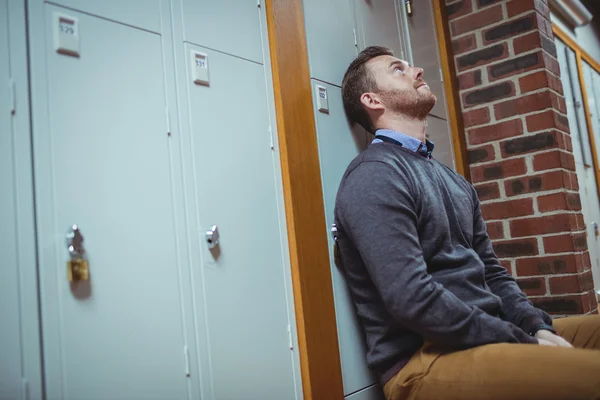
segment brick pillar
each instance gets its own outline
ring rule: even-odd
[[[447,11],[461,100],[471,177],[482,202],[482,212],[488,223],[488,230],[502,264],[516,277],[519,284],[537,306],[555,315],[584,314],[596,310],[592,278],[565,104],[549,13],[546,0],[446,0]]]

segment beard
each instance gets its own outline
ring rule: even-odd
[[[424,120],[435,105],[437,100],[436,96],[429,89],[403,89],[401,90],[397,90],[381,91],[379,94],[383,102],[387,107],[387,108],[396,113],[401,114],[409,119]]]

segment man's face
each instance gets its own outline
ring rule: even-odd
[[[411,118],[424,119],[436,103],[437,99],[423,79],[423,69],[410,66],[407,62],[388,55],[377,57],[369,61],[367,65],[371,72],[377,85],[377,89],[376,94],[387,109]]]

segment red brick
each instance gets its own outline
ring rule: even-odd
[[[492,62],[509,58],[509,52],[507,43],[501,43],[496,45],[491,46],[476,50],[456,57],[456,67],[459,72],[479,66],[492,63]]]
[[[464,128],[468,128],[474,126],[485,124],[490,122],[490,110],[488,106],[481,108],[465,112],[463,112],[463,122]]]
[[[567,117],[559,113],[554,110],[549,110],[536,114],[531,115],[526,117],[527,131],[531,133],[542,130],[555,128],[564,132],[569,133],[569,123]]]
[[[545,237],[543,239],[544,248],[547,253],[552,254],[568,252],[584,251],[587,250],[587,238],[585,232],[580,232],[578,233],[569,233],[560,235]]]
[[[471,165],[483,162],[492,161],[496,158],[495,151],[492,145],[488,145],[469,149],[467,153],[468,157],[469,163]]]
[[[490,142],[511,137],[518,136],[523,134],[523,127],[521,118],[477,128],[470,129],[467,133],[468,141],[470,145],[476,145]]]
[[[565,187],[565,183],[569,178],[567,173],[563,171],[554,171],[505,181],[505,190],[508,197],[512,196],[551,190],[560,189]]]
[[[545,88],[549,88],[557,92],[562,95],[563,93],[562,83],[559,78],[553,75],[546,70],[527,75],[523,77],[519,78],[519,84],[521,91],[523,94],[540,89]]]
[[[487,67],[488,79],[491,82],[504,78],[506,78],[529,71],[541,68],[545,66],[546,54],[541,50],[536,52],[512,57],[505,61],[497,63]]]
[[[591,270],[583,272],[583,273],[557,277],[550,277],[549,282],[550,290],[552,294],[572,294],[586,292],[593,289],[594,285]]]
[[[509,18],[534,10],[538,11],[539,13],[549,19],[549,14],[550,12],[548,7],[543,1],[539,0],[510,0],[506,5],[507,9],[508,17]]]
[[[511,20],[507,22],[503,21],[503,23],[494,26],[481,32],[481,38],[482,36],[484,46],[501,40],[505,40],[533,30],[537,30],[537,19],[533,12],[528,15],[525,15],[519,18]]]
[[[537,22],[537,26],[540,31],[548,37],[553,39],[554,37],[552,29],[552,23],[542,15],[538,13],[536,13]]]
[[[452,45],[453,51],[454,56],[473,50],[477,48],[476,38],[474,33],[469,35],[468,35],[452,41]]]
[[[534,256],[539,254],[538,244],[536,238],[528,238],[526,239],[498,241],[494,241],[493,246],[495,252],[499,258],[510,258],[528,256]]]
[[[495,115],[498,120],[514,116],[528,113],[554,107],[560,111],[559,97],[555,93],[548,91],[544,91],[542,92],[536,93],[509,100],[495,105],[494,108]]]
[[[534,213],[533,206],[533,199],[531,198],[496,202],[492,203],[486,203],[481,205],[481,209],[484,219],[489,220],[494,220],[519,217],[531,215]]]
[[[488,236],[493,240],[498,239],[503,239],[505,235],[504,234],[503,224],[500,220],[496,222],[488,222],[486,223]]]
[[[496,5],[496,6],[477,12],[451,22],[451,30],[452,36],[458,36],[464,33],[478,29],[492,24],[499,21],[503,18],[501,5]]]
[[[557,256],[545,256],[539,257],[523,258],[516,260],[516,271],[518,276],[530,276],[549,275],[560,274],[577,273],[586,269],[586,257],[584,257],[585,252],[578,254],[569,254]],[[587,257],[588,263],[589,261],[589,257]]]
[[[498,182],[494,182],[490,183],[482,184],[474,186],[477,192],[478,197],[480,201],[495,199],[500,197],[499,186]]]
[[[589,293],[566,296],[558,296],[535,298],[536,297],[530,299],[536,307],[541,309],[551,314],[564,315],[572,314],[577,315],[584,314],[590,311],[591,307],[594,303],[593,299],[590,299],[590,291]]]
[[[488,103],[494,101],[514,96],[516,93],[513,81],[504,81],[499,83],[481,88],[474,89],[468,92],[462,93],[462,100],[463,108],[467,108]]]
[[[535,31],[514,39],[513,42],[513,47],[515,55],[517,55],[529,51],[536,49],[541,48],[542,44],[541,45],[540,31]]]
[[[522,175],[526,173],[526,166],[524,158],[514,158],[506,161],[488,164],[487,165],[471,167],[471,174],[472,182],[475,183],[501,179],[513,176]]]
[[[533,167],[535,171],[545,170],[559,168],[564,168],[570,171],[575,171],[575,162],[573,154],[558,150],[553,150],[545,153],[538,154],[533,157]]]
[[[552,194],[538,197],[538,208],[541,213],[563,210],[576,211],[581,210],[581,204],[579,194],[575,193],[560,192]]]
[[[471,71],[462,74],[457,77],[459,85],[459,89],[462,90],[468,89],[482,84],[482,71],[479,69]]]
[[[544,278],[533,278],[517,279],[517,283],[521,289],[525,294],[529,296],[542,295],[546,294],[546,286]]]
[[[558,131],[550,131],[548,132],[542,132],[510,139],[504,141],[500,143],[502,157],[507,158],[519,154],[530,154],[535,152],[557,148],[560,149],[565,149],[566,145],[564,139],[564,135]]]
[[[555,75],[560,77],[560,67],[559,63],[556,58],[551,55],[547,54],[546,52],[542,52],[542,56],[544,61],[543,64],[546,68],[547,69]]]
[[[510,221],[510,236],[515,238],[563,232],[570,232],[573,222],[570,214],[557,214],[553,215],[548,215],[540,217],[527,218]]]
[[[576,173],[574,172],[565,172],[565,176],[564,180],[566,189],[577,191],[579,190],[579,186]]]
[[[447,4],[446,8],[448,20],[452,20],[470,13],[473,11],[472,6],[472,0],[462,0],[448,5]]]

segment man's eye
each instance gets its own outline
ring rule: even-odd
[[[399,67],[395,67],[394,70],[394,72],[398,72],[402,74],[404,74],[404,71]]]

